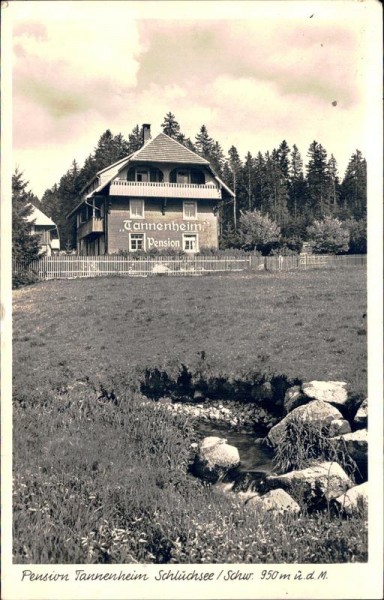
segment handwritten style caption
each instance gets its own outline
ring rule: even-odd
[[[95,572],[84,569],[77,569],[72,573],[54,572],[39,572],[28,569],[24,569],[21,574],[21,582],[64,582],[115,581],[119,582],[130,581],[157,582],[188,581],[203,582],[212,581],[237,582],[241,581],[246,582],[259,580],[264,581],[277,581],[281,580],[290,581],[325,581],[329,578],[326,570],[296,569],[292,571],[268,569],[257,570],[223,569],[219,572],[194,569],[191,571],[167,569],[161,569],[154,574],[144,573],[135,570],[131,571],[120,570],[120,572]]]

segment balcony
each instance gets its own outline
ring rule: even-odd
[[[201,199],[221,199],[221,191],[214,183],[206,184],[174,183],[162,182],[140,182],[121,180],[113,180],[110,186],[110,195],[123,196],[146,197],[174,198]]]
[[[79,226],[77,230],[77,236],[79,240],[91,234],[96,233],[104,233],[104,219],[100,218],[96,218],[94,217]]]

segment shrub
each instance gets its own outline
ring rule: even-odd
[[[340,254],[348,251],[349,247],[349,231],[344,228],[342,223],[338,218],[326,217],[321,221],[314,221],[313,225],[307,228],[307,232],[308,236],[311,241],[311,245],[314,253],[325,253]]]
[[[242,212],[239,221],[239,232],[242,248],[246,250],[256,250],[261,251],[263,255],[269,254],[273,248],[279,244],[280,238],[280,228],[268,215],[264,215],[258,210]]]
[[[20,271],[14,271],[12,275],[12,288],[17,289],[21,287],[26,285],[30,285],[36,283],[39,279],[37,275],[34,271],[30,271],[25,269]]]
[[[352,477],[358,467],[348,452],[345,445],[337,444],[331,438],[327,437],[328,427],[324,427],[312,422],[305,422],[298,418],[294,418],[286,424],[284,437],[277,447],[273,459],[274,468],[281,473],[286,473],[290,471],[304,469],[314,462],[319,461],[337,461],[347,473]]]

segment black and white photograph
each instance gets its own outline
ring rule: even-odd
[[[2,149],[1,215],[3,600],[234,598],[363,599],[382,597],[382,326],[382,6],[376,1],[142,1],[2,0]]]

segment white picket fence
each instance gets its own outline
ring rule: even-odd
[[[13,261],[13,272],[27,271],[35,274],[41,280],[110,276],[130,276],[143,277],[156,275],[179,276],[196,276],[213,273],[237,272],[248,270],[287,271],[295,269],[308,269],[328,267],[366,265],[366,255],[345,255],[341,256],[327,255],[318,255],[280,256],[263,257],[252,255],[236,257],[217,256],[147,257],[140,257],[136,258],[112,255],[94,256],[57,255],[43,258],[28,264]]]

